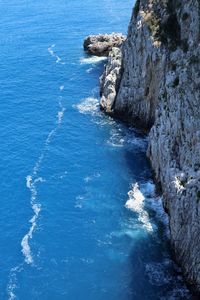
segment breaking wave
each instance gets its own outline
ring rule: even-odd
[[[151,232],[153,231],[153,227],[150,221],[150,219],[148,213],[145,209],[145,202],[144,204],[145,197],[139,188],[139,187],[138,183],[137,183],[133,185],[131,190],[128,193],[129,198],[124,206],[128,209],[138,214],[138,220],[142,223],[144,228],[149,232]]]
[[[145,206],[149,211],[153,211],[155,215],[156,216],[152,219],[152,223],[154,223],[154,227],[156,227],[158,222],[164,224],[165,232],[164,232],[167,237],[169,237],[169,218],[167,214],[164,209],[163,205],[163,201],[162,196],[160,196],[156,195],[155,188],[155,184],[152,182],[150,181],[146,183],[141,185],[141,189],[145,197]]]
[[[113,147],[123,147],[125,142],[125,138],[124,137],[121,129],[117,128],[112,128],[114,129],[111,129],[110,133],[110,137],[107,141],[107,144]]]
[[[92,57],[82,58],[80,59],[80,63],[83,64],[96,64],[107,60],[107,57],[91,56]]]
[[[77,109],[78,109],[79,112],[83,114],[91,114],[93,115],[97,113],[99,109],[99,100],[97,98],[89,97],[88,97],[78,104],[73,106],[74,107]]]
[[[99,122],[100,125],[104,125],[111,124],[115,125],[110,131],[110,136],[108,140],[107,139],[107,144],[113,147],[121,147],[125,146],[127,147],[134,148],[134,151],[145,152],[146,152],[147,144],[147,138],[139,136],[136,132],[135,128],[129,128],[128,130],[122,126],[116,126],[116,123],[111,119],[103,123],[104,122]]]

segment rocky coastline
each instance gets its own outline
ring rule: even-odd
[[[164,206],[169,215],[170,223],[171,242],[177,262],[181,265],[187,283],[196,294],[200,295],[200,46],[200,0],[183,1],[179,0],[137,0],[133,12],[128,31],[127,37],[122,43],[109,45],[104,55],[108,55],[108,61],[101,79],[101,99],[100,106],[108,114],[122,118],[144,128],[149,131],[149,144],[147,154],[150,160],[157,181],[162,189]],[[99,55],[97,51],[90,51],[91,54]]]

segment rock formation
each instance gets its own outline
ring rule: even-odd
[[[103,74],[100,79],[100,86],[101,104],[101,108],[105,111],[110,114],[112,115],[114,102],[117,94],[117,89],[118,91],[119,87],[121,76],[122,54],[121,49],[116,47],[115,46],[109,54],[108,59],[108,63],[105,67],[105,70]]]
[[[130,23],[127,38],[123,45],[122,50],[114,48],[110,54],[106,68],[101,80],[101,107],[108,113],[122,118],[150,129],[149,138],[148,154],[157,180],[161,185],[163,193],[164,205],[169,215],[170,221],[171,240],[177,261],[181,266],[187,281],[196,292],[200,294],[200,0],[137,0]]]
[[[88,54],[90,54],[98,56],[108,56],[109,52],[111,51],[113,47],[120,47],[121,45],[124,41],[126,37],[123,35],[119,33],[113,33],[111,34],[107,34],[91,35],[87,37],[86,38],[84,41],[84,50],[88,52]]]

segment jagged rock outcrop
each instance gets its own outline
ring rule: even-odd
[[[125,36],[119,33],[113,33],[111,34],[107,34],[91,35],[85,38],[84,43],[84,50],[88,52],[88,54],[90,54],[98,56],[108,56],[113,47],[120,47],[125,40],[126,38]]]
[[[108,59],[108,63],[105,67],[105,70],[103,74],[100,79],[100,83],[101,107],[106,113],[111,114],[112,114],[113,110],[114,102],[117,94],[116,93],[119,87],[121,76],[122,54],[121,49],[116,47],[114,47],[110,53]]]
[[[169,215],[170,221],[171,241],[177,260],[181,265],[187,281],[196,292],[200,294],[200,46],[200,0],[137,0],[129,27],[127,39],[123,44],[121,62],[119,52],[117,64],[115,50],[111,53],[103,76],[101,107],[107,112],[141,125],[150,129],[148,153],[157,180],[161,185],[163,191],[164,205]]]

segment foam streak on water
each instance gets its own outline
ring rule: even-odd
[[[56,59],[56,63],[65,64],[65,62],[63,62],[61,58],[58,56],[54,50],[54,49],[56,45],[55,44],[51,45],[48,49],[48,51],[52,57]]]
[[[33,234],[37,227],[37,222],[39,218],[42,208],[41,204],[38,198],[38,189],[37,187],[38,183],[42,183],[46,180],[38,176],[39,171],[44,158],[53,137],[56,133],[62,123],[63,118],[64,116],[65,108],[63,104],[63,99],[61,95],[58,100],[58,105],[59,109],[57,113],[57,119],[56,126],[49,133],[44,143],[44,147],[35,164],[33,168],[32,174],[27,175],[26,180],[26,186],[30,191],[31,196],[30,199],[30,203],[33,213],[33,215],[29,221],[30,227],[28,231],[22,239],[21,244],[22,249],[21,250],[24,256],[24,262],[21,264],[11,269],[7,288],[8,298],[10,300],[16,299],[15,290],[17,287],[17,273],[20,273],[23,269],[23,263],[26,263],[28,265],[34,266],[34,259],[33,254],[31,250],[30,240],[33,238]],[[61,60],[54,52],[52,49],[56,46],[52,45],[48,50],[51,55],[57,58],[56,62],[60,62]],[[63,85],[59,87],[60,92],[64,91],[64,87]]]
[[[162,199],[155,194],[148,163],[145,156],[147,140],[140,131],[119,122],[101,112],[99,108],[99,80],[107,58],[103,57],[89,57],[84,51],[82,44],[84,37],[90,34],[110,32],[122,32],[126,34],[133,4],[132,0],[125,1],[121,0],[83,1],[79,0],[43,1],[21,1],[13,0],[9,7],[6,3],[0,4],[1,18],[0,35],[3,42],[0,79],[2,83],[1,94],[1,115],[2,125],[0,131],[2,141],[0,167],[2,171],[1,184],[1,195],[0,242],[2,250],[0,254],[0,299],[18,300],[86,300],[109,300],[174,299],[184,299],[183,284],[178,282],[170,256],[168,237],[165,231],[165,215],[162,206]]]
[[[32,237],[37,225],[37,220],[38,220],[41,209],[41,205],[38,200],[37,197],[38,192],[37,189],[37,184],[40,183],[45,182],[44,178],[38,177],[38,173],[43,160],[45,155],[48,150],[48,147],[53,137],[56,133],[60,125],[61,125],[65,110],[65,108],[63,105],[62,100],[62,96],[60,96],[58,100],[59,112],[58,110],[57,117],[57,124],[55,128],[50,131],[45,141],[43,150],[40,155],[34,166],[32,175],[28,175],[26,178],[26,185],[29,190],[30,190],[31,196],[30,203],[34,214],[33,215],[29,222],[30,222],[31,226],[29,230],[25,236],[23,238],[21,242],[22,250],[23,255],[24,254],[25,258],[25,262],[28,264],[33,264],[34,261],[31,252],[31,250],[29,242]],[[60,89],[61,91],[64,89]]]
[[[45,181],[41,178],[39,178],[35,179],[32,183],[32,179],[31,175],[28,175],[26,179],[27,181],[27,188],[29,188],[31,193],[31,206],[34,213],[33,217],[31,218],[29,222],[30,222],[31,226],[28,232],[23,238],[21,243],[22,249],[22,253],[24,254],[25,258],[25,262],[28,264],[33,264],[33,258],[31,252],[30,246],[29,244],[29,240],[32,239],[33,233],[35,229],[37,224],[37,220],[39,216],[39,214],[41,210],[41,205],[35,201],[37,201],[37,188],[36,184],[39,182],[43,182]]]
[[[9,281],[7,288],[8,298],[8,300],[13,300],[17,298],[15,294],[15,290],[17,287],[17,273],[20,273],[21,272],[23,268],[22,264],[18,266],[13,268],[10,270]]]
[[[62,97],[60,97],[59,100],[59,106],[60,110],[58,112],[57,117],[57,121],[58,125],[61,125],[65,110],[65,108],[62,103]],[[64,88],[64,86],[62,90],[61,88],[61,92]]]

